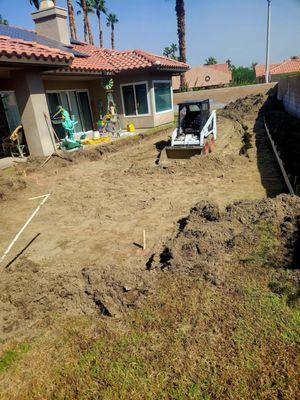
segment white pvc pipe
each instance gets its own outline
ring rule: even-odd
[[[43,198],[43,199],[39,205],[35,210],[33,213],[26,222],[21,229],[14,238],[4,253],[0,260],[0,264],[3,261],[14,245],[22,233],[26,228],[40,209],[42,205],[46,202],[50,195],[51,194],[48,194],[40,196],[32,198],[31,198],[28,200],[33,200]]]

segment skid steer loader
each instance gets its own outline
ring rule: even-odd
[[[167,160],[174,159],[188,159],[195,155],[206,154],[211,151],[217,137],[217,128],[216,111],[210,111],[210,101],[208,100],[196,101],[189,101],[178,104],[179,110],[178,121],[178,125],[172,134],[171,145],[164,148],[161,153],[159,162],[162,163]]]

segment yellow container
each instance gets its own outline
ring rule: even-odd
[[[101,138],[93,139],[86,139],[82,141],[82,144],[87,145],[96,145],[102,143],[106,143],[110,142],[110,137],[99,137]]]
[[[131,123],[127,125],[127,131],[133,133],[131,132],[135,132],[135,127],[133,123]]]

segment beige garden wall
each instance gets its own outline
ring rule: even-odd
[[[278,90],[277,92],[278,100],[282,101],[285,109],[288,113],[299,118],[300,118],[300,75],[295,76],[283,78],[278,83]]]

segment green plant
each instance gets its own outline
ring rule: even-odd
[[[164,52],[163,50],[163,55],[167,57],[171,58],[175,60],[177,60],[180,58],[177,56],[178,46],[174,43],[172,43],[169,47],[165,47]]]
[[[214,65],[218,63],[216,59],[217,58],[210,56],[212,57],[207,58],[205,61],[205,65]]]
[[[251,84],[255,83],[255,73],[253,69],[254,68],[246,67],[234,67],[233,65],[232,72],[232,83],[236,85],[247,84]]]
[[[0,374],[7,370],[13,363],[21,359],[23,355],[24,355],[30,350],[30,346],[26,343],[18,345],[13,349],[11,349],[4,351],[4,352],[0,358]]]

